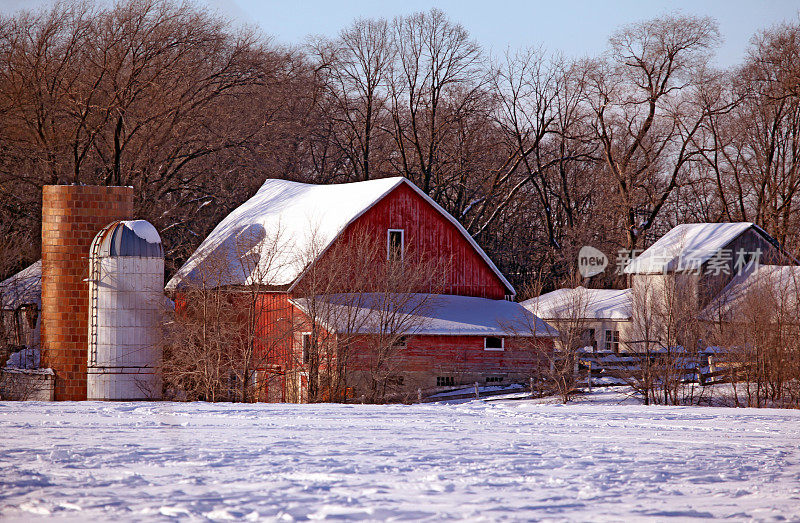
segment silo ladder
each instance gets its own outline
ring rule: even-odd
[[[89,324],[90,328],[89,337],[89,366],[95,366],[97,362],[98,322],[99,294],[99,288],[101,265],[99,260],[100,248],[102,241],[109,229],[116,225],[119,221],[113,221],[104,227],[95,237],[90,248],[90,255],[89,260],[90,312]]]

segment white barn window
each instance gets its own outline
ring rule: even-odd
[[[306,365],[310,359],[310,354],[312,341],[310,332],[301,333],[302,362]]]
[[[484,338],[484,342],[485,340],[484,349],[490,351],[504,351],[504,338],[500,337],[492,336],[488,336]]]
[[[403,261],[404,247],[404,229],[387,229],[387,260],[396,260]]]

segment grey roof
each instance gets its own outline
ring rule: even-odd
[[[414,335],[510,336],[515,337],[557,337],[558,331],[515,302],[465,296],[429,294],[396,295],[377,293],[362,293],[358,294],[340,294],[316,296],[317,304],[312,304],[309,299],[295,299],[291,301],[308,315],[310,308],[314,308],[319,322],[329,329],[338,332],[350,332],[368,334],[377,334],[392,324],[392,332]]]
[[[710,259],[721,249],[747,230],[753,228],[767,239],[773,241],[769,235],[757,226],[750,222],[737,222],[733,223],[695,223],[678,225],[671,230],[633,260],[623,271],[627,274],[650,274],[672,272],[691,269],[701,265]]]
[[[744,271],[734,276],[718,296],[713,299],[702,311],[701,318],[710,321],[736,322],[743,319],[747,308],[754,307],[759,308],[758,313],[765,316],[771,314],[785,313],[796,316],[800,309],[800,266],[757,265],[749,267]]]

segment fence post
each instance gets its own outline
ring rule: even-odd
[[[479,392],[478,383],[477,380],[474,384],[475,396],[476,399],[479,399]]]
[[[589,359],[588,368],[588,380],[587,378],[588,384],[588,389],[591,394],[592,388],[592,363],[593,363],[591,359]]]

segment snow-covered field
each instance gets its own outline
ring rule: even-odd
[[[610,402],[583,402],[565,406],[524,401],[495,401],[411,406],[127,403],[0,403],[0,519],[27,520],[39,514],[82,520],[134,520],[182,517],[199,520],[252,519],[480,520],[519,519],[593,520],[726,518],[763,520],[800,519],[800,411],[681,407],[648,407]]]

